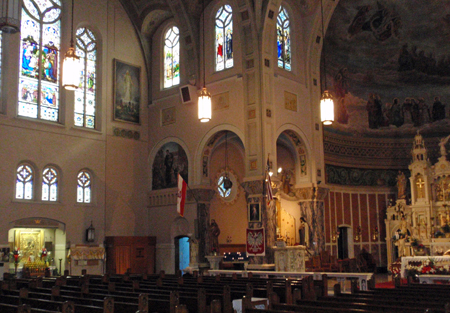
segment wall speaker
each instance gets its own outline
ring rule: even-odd
[[[180,94],[183,105],[191,102],[195,100],[197,96],[197,90],[195,86],[190,85],[180,86]]]

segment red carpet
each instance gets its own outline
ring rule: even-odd
[[[394,283],[394,281],[386,281],[388,282],[376,283],[375,286],[377,288],[395,288]],[[402,279],[401,283],[402,285],[406,285],[407,284],[407,280],[406,279]]]

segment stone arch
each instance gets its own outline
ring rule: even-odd
[[[189,222],[188,221],[185,217],[177,216],[173,221],[171,225],[171,238],[183,237],[184,236],[191,237],[192,235],[190,232]]]
[[[314,172],[316,166],[310,156],[312,155],[310,146],[304,133],[295,125],[287,124],[279,128],[277,132],[277,151],[278,149],[278,144],[284,144],[286,147],[292,154],[295,159],[295,170],[296,184],[311,182],[316,176]],[[279,167],[277,159],[277,164],[273,164],[274,170]],[[306,165],[302,165],[305,161]]]
[[[209,184],[209,180],[210,174],[204,176],[203,171],[204,164],[203,163],[203,158],[205,154],[208,149],[212,152],[211,148],[215,146],[220,138],[225,134],[225,131],[228,131],[234,134],[236,140],[239,140],[242,146],[242,148],[245,152],[245,146],[244,133],[240,129],[233,125],[227,124],[223,124],[217,126],[213,128],[208,132],[205,135],[200,142],[197,149],[197,153],[195,157],[194,171],[195,175],[195,184]],[[208,164],[206,164],[207,168],[209,165],[209,156],[208,158]],[[211,147],[208,146],[211,144]],[[245,159],[245,155],[243,158]]]

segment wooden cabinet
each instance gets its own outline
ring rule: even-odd
[[[124,274],[129,268],[132,273],[145,273],[152,274],[155,270],[155,255],[156,237],[128,236],[114,236],[105,238],[106,246],[106,272],[109,274]]]

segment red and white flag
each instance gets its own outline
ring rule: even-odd
[[[182,175],[178,174],[177,181],[178,190],[177,193],[177,212],[181,215],[179,216],[184,216],[184,209],[186,197],[187,184],[181,176]]]

